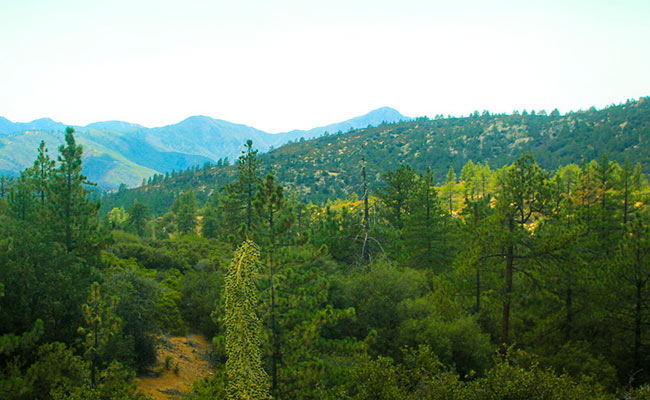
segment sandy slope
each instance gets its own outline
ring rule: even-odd
[[[190,334],[185,337],[162,338],[157,352],[157,364],[153,367],[151,376],[143,376],[139,377],[138,389],[153,399],[159,400],[176,399],[184,392],[189,390],[194,381],[211,375],[211,369],[206,357],[211,345],[202,335]],[[165,360],[170,356],[169,369],[165,369]],[[174,371],[178,365],[177,372]]]

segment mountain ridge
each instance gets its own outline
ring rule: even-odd
[[[262,165],[260,175],[272,169],[287,191],[295,194],[304,201],[319,203],[361,194],[361,160],[365,158],[368,183],[372,189],[382,185],[382,174],[397,168],[405,162],[419,172],[432,168],[437,184],[443,184],[450,166],[454,168],[457,176],[462,179],[462,167],[469,161],[489,166],[494,169],[510,164],[526,152],[532,154],[541,167],[552,173],[559,166],[601,160],[604,155],[622,164],[627,157],[633,164],[640,163],[646,175],[650,169],[650,98],[645,97],[638,100],[600,110],[593,109],[561,115],[557,113],[545,114],[524,113],[520,114],[474,114],[470,117],[429,119],[425,117],[301,141],[296,141],[260,155]],[[168,209],[175,197],[183,190],[193,189],[200,201],[204,201],[211,192],[234,180],[236,167],[214,166],[206,169],[192,169],[167,176],[155,176],[143,187],[107,195],[102,198],[103,213],[114,207],[127,207],[135,200],[149,202],[156,212]]]
[[[43,118],[28,122],[13,122],[0,116],[0,174],[15,174],[31,165],[36,155],[37,141],[47,138],[46,143],[51,150],[61,145],[63,134],[53,135],[64,131],[66,126],[73,126],[77,131],[77,139],[85,148],[84,162],[86,175],[92,178],[102,187],[115,188],[123,183],[132,188],[154,173],[166,173],[210,162],[227,159],[232,162],[239,156],[246,140],[251,139],[259,150],[263,152],[302,137],[317,137],[329,130],[344,128],[353,129],[378,124],[385,120],[403,120],[408,119],[394,109],[383,107],[352,119],[303,131],[298,130],[278,133],[268,133],[247,125],[235,123],[202,115],[190,116],[175,124],[152,128],[128,122],[115,120],[90,123],[84,126],[66,125],[48,118]]]

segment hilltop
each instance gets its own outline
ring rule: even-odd
[[[381,174],[406,162],[421,172],[428,166],[434,170],[440,184],[451,165],[460,176],[462,166],[468,161],[487,163],[494,169],[510,163],[526,152],[531,152],[542,167],[550,171],[562,165],[598,159],[604,155],[622,163],[627,156],[633,163],[640,162],[646,172],[650,169],[650,101],[645,98],[599,110],[593,109],[561,115],[557,112],[547,113],[480,114],[459,118],[442,118],[430,119],[425,117],[337,134],[329,134],[318,138],[290,143],[261,155],[264,170],[272,168],[289,190],[293,190],[303,199],[316,202],[360,193],[361,185],[360,169],[362,157],[366,160],[371,185],[381,185]],[[210,192],[231,180],[234,175],[234,167],[221,165],[202,169],[196,168],[170,175],[156,177],[145,187],[104,196],[103,210],[108,210],[115,206],[127,206],[137,198],[146,198],[153,210],[169,208],[176,193],[187,188],[195,189],[200,199],[205,199]]]

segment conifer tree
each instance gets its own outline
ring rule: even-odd
[[[503,346],[502,350],[506,349],[509,343],[510,311],[512,300],[513,278],[515,258],[528,258],[516,252],[521,251],[530,252],[531,246],[529,242],[531,234],[524,226],[546,209],[549,194],[545,175],[529,153],[519,159],[511,166],[506,168],[500,179],[500,190],[497,197],[497,211],[496,216],[502,225],[500,237],[503,250],[499,256],[505,258],[505,273],[501,342]]]
[[[99,204],[88,199],[90,191],[85,186],[92,185],[82,173],[82,146],[76,144],[73,128],[67,127],[65,133],[65,143],[59,147],[59,166],[54,172],[48,186],[49,208],[49,219],[54,241],[61,244],[67,253],[73,253],[85,257],[89,257],[98,253],[102,240],[98,227],[98,216]]]
[[[38,154],[33,166],[30,170],[33,182],[34,189],[42,207],[45,205],[48,182],[55,166],[55,161],[50,159],[48,154],[48,150],[45,146],[45,142],[41,141],[38,150]]]
[[[648,355],[642,352],[647,336],[644,331],[650,319],[648,313],[650,302],[650,227],[644,222],[640,213],[636,213],[634,217],[629,223],[625,233],[622,237],[613,261],[608,264],[606,281],[609,285],[606,290],[613,294],[612,312],[618,324],[633,335],[632,340],[623,341],[631,344],[632,362],[630,373],[636,373],[642,370],[647,363],[645,359]],[[648,375],[648,371],[643,371],[643,375]]]
[[[106,299],[102,296],[99,283],[95,282],[91,285],[90,295],[88,299],[88,303],[83,305],[83,312],[86,328],[79,328],[79,333],[84,335],[83,345],[85,357],[90,361],[91,369],[91,383],[94,388],[97,382],[96,374],[99,364],[100,358],[105,355],[107,346],[112,338],[120,331],[121,321],[114,311],[117,304],[117,298]]]
[[[440,206],[434,182],[434,175],[431,169],[427,168],[426,172],[419,176],[409,207],[411,211],[406,220],[402,235],[409,264],[416,267],[427,268],[437,267],[444,263],[445,258],[443,233],[443,211]]]
[[[293,220],[286,215],[281,214],[285,205],[285,200],[282,185],[275,185],[275,178],[272,173],[268,173],[257,191],[256,200],[254,204],[255,210],[260,219],[260,227],[259,231],[263,240],[268,248],[267,252],[270,281],[271,307],[270,313],[272,338],[272,391],[275,392],[277,388],[277,365],[280,357],[279,340],[279,334],[277,325],[275,284],[274,280],[275,276],[275,255],[277,236],[282,232],[288,230]]]
[[[129,227],[140,236],[144,235],[145,224],[146,224],[149,211],[146,204],[139,202],[135,202],[127,211],[127,218],[126,222]]]
[[[247,240],[238,248],[229,267],[225,280],[225,321],[226,333],[226,351],[227,355],[226,370],[228,381],[227,391],[229,400],[247,400],[270,399],[269,391],[268,376],[262,367],[261,354],[261,322],[255,311],[257,306],[256,284],[258,276],[259,249],[255,243]]]
[[[5,197],[10,185],[10,179],[9,179],[3,175],[4,176],[0,176],[0,199],[4,198]]]
[[[186,190],[175,200],[172,209],[175,215],[175,221],[179,231],[182,234],[186,234],[194,232],[197,224],[196,217],[197,209],[196,198],[193,190]]]
[[[33,214],[35,207],[35,203],[33,194],[34,188],[27,171],[23,171],[12,186],[8,196],[10,209],[14,217],[15,218],[25,223],[29,221],[33,222]]]
[[[215,192],[208,199],[204,205],[201,223],[201,233],[203,237],[210,238],[217,238],[220,229],[219,200],[219,193]]]
[[[455,189],[456,181],[456,174],[454,170],[453,166],[450,166],[448,172],[446,176],[446,182],[443,189],[446,201],[448,202],[449,212],[451,215],[453,212],[453,197]]]
[[[476,189],[475,185],[476,177],[476,172],[477,166],[475,166],[471,159],[463,167],[461,171],[461,178],[460,178],[463,183],[464,194],[464,198],[474,200],[474,197]],[[480,169],[480,164],[478,166]]]
[[[258,151],[253,149],[253,141],[247,140],[243,153],[237,161],[237,178],[234,183],[225,186],[223,200],[220,205],[221,209],[221,215],[225,217],[224,225],[233,227],[235,229],[239,228],[243,223],[245,231],[250,231],[254,223],[254,204],[257,188],[261,180],[259,177],[260,159],[257,157]]]
[[[408,214],[410,202],[415,186],[417,175],[413,169],[407,164],[402,164],[399,168],[394,171],[390,171],[382,175],[386,185],[377,190],[377,195],[388,210],[388,214],[387,218],[391,226],[398,230],[404,227],[403,217]]]

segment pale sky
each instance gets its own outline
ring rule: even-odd
[[[20,122],[46,117],[69,124],[84,125],[94,121],[123,120],[152,127],[166,125],[199,114],[252,126],[270,132],[304,129],[344,120],[383,106],[392,106],[407,116],[466,115],[474,110],[500,112],[559,108],[560,112],[605,106],[650,94],[650,0],[477,1],[285,0],[196,1],[80,0],[0,0],[0,116]]]

